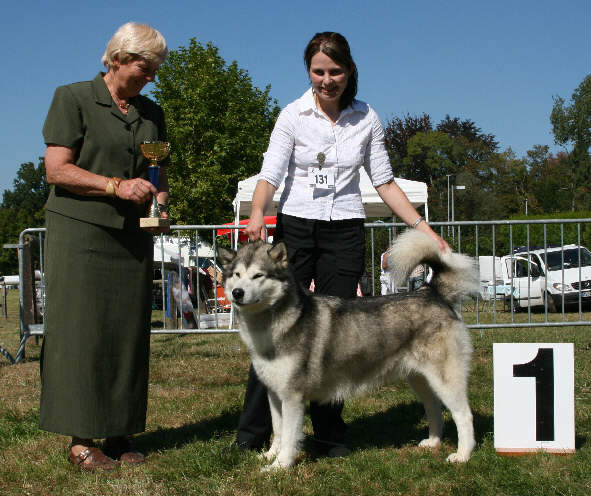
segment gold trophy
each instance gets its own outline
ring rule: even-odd
[[[150,165],[148,168],[149,181],[158,189],[160,167],[157,162],[166,158],[170,151],[170,143],[161,141],[146,141],[140,144],[140,148],[143,156],[150,160]],[[170,220],[167,218],[161,218],[156,196],[154,194],[147,217],[140,218],[140,228],[170,227]]]

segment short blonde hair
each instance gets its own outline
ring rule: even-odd
[[[152,63],[159,65],[165,60],[168,54],[168,50],[165,39],[160,32],[150,26],[133,22],[128,22],[120,27],[115,33],[108,43],[104,54],[101,60],[105,67],[112,69],[115,59],[124,64],[135,58],[142,58]]]

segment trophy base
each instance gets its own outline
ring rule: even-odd
[[[147,218],[140,218],[139,223],[141,228],[160,228],[164,227],[165,228],[170,227],[170,219],[166,218],[154,217],[149,217]]]

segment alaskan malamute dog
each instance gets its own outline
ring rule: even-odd
[[[415,230],[408,230],[399,237],[390,250],[388,267],[394,267],[393,276],[397,282],[405,281],[414,267],[421,263],[427,263],[433,270],[432,280],[416,292],[376,297],[344,299],[312,294],[297,284],[289,268],[286,247],[281,242],[274,246],[259,241],[245,245],[236,252],[220,248],[218,254],[223,267],[225,293],[236,309],[242,339],[248,347],[256,372],[268,389],[274,435],[270,450],[263,455],[274,463],[270,467],[286,467],[294,464],[301,435],[306,401],[329,402],[376,386],[396,377],[406,377],[424,405],[429,422],[429,437],[418,444],[423,447],[435,447],[440,444],[442,429],[441,401],[450,410],[458,432],[458,450],[446,459],[451,462],[464,462],[469,459],[475,445],[471,410],[467,398],[467,387],[472,349],[469,335],[457,309],[461,296],[478,291],[478,274],[473,260],[465,255],[442,252],[430,236]]]

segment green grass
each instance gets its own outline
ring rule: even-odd
[[[555,328],[478,330],[471,331],[475,348],[470,386],[470,401],[474,413],[477,447],[471,460],[462,466],[447,464],[444,459],[456,448],[456,428],[446,411],[444,443],[440,449],[430,451],[417,448],[416,443],[425,436],[427,428],[421,406],[405,383],[395,383],[347,402],[343,413],[349,426],[348,437],[353,453],[345,459],[315,459],[309,451],[301,453],[297,466],[285,472],[261,473],[262,462],[254,454],[239,452],[231,448],[242,403],[249,360],[245,349],[237,335],[153,336],[147,431],[137,437],[138,446],[149,456],[145,465],[138,467],[124,467],[114,473],[82,473],[66,461],[68,438],[38,430],[39,370],[40,345],[32,338],[27,346],[27,357],[24,363],[12,366],[0,356],[0,495],[275,495],[365,495],[408,494],[508,495],[591,494],[591,329],[575,326]],[[494,452],[493,435],[492,342],[536,342],[573,342],[575,346],[575,376],[576,454],[564,456],[538,454],[521,457],[501,457]],[[18,295],[13,290],[9,296],[9,320],[0,317],[0,344],[14,354],[18,346]]]

